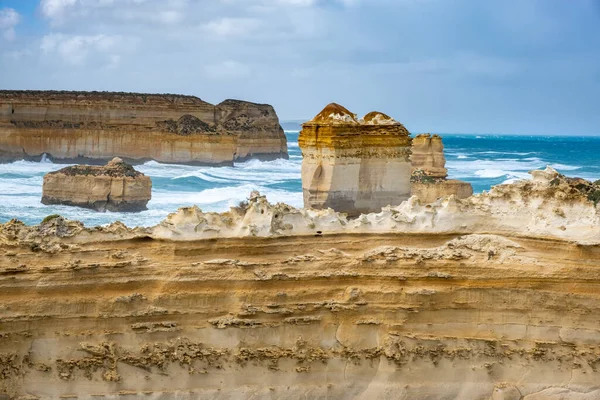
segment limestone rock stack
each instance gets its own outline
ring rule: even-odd
[[[120,158],[115,158],[104,167],[83,165],[72,166],[44,175],[42,203],[48,205],[54,204],[67,205],[89,208],[99,211],[140,211],[147,210],[146,206],[151,197],[152,184],[150,178],[135,170],[132,166],[125,163]]]
[[[132,162],[141,162],[152,160],[161,162],[212,165],[231,165],[235,161],[251,158],[266,159],[287,158],[287,142],[277,116],[272,106],[235,100],[227,100],[215,106],[194,96],[103,92],[7,91],[0,91],[0,163],[22,159],[38,161],[45,152],[56,162],[102,164],[117,156]]]
[[[442,142],[442,138],[438,135],[423,134],[419,134],[412,140],[412,153],[411,157],[412,167],[412,171],[422,170],[425,171],[428,176],[435,178],[440,178],[445,179],[447,176],[447,170],[445,167],[446,160],[444,154],[444,147]]]
[[[467,182],[456,180],[447,180],[447,170],[445,166],[444,145],[443,147],[442,138],[438,135],[420,134],[413,139],[411,160],[412,164],[411,191],[413,196],[417,196],[419,200],[425,203],[430,203],[441,197],[454,195],[461,199],[469,197],[473,194],[472,186]]]
[[[303,124],[298,141],[303,153],[302,176],[303,193],[305,207],[318,209],[329,208],[346,213],[351,216],[380,210],[386,205],[397,205],[410,197],[410,184],[411,164],[409,159],[411,142],[407,129],[401,124],[383,113],[372,112],[359,120],[356,115],[340,105],[333,103],[327,106],[310,121]]]

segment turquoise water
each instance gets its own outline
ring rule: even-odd
[[[268,162],[252,161],[237,164],[233,167],[202,167],[173,165],[148,162],[135,168],[151,177],[153,182],[153,195],[148,211],[135,214],[119,213],[98,213],[93,211],[65,206],[45,206],[40,203],[42,182],[44,174],[64,167],[65,165],[43,162],[39,163],[20,161],[8,164],[0,164],[0,222],[4,222],[17,217],[28,224],[37,224],[48,214],[60,214],[68,218],[80,220],[89,226],[106,224],[118,220],[130,226],[150,226],[159,222],[179,207],[196,204],[205,211],[223,211],[245,199],[253,189],[265,193],[271,202],[284,202],[297,207],[302,207],[301,183],[300,179],[301,155],[297,142],[298,132],[287,132],[290,160],[277,160]],[[563,137],[443,134],[450,177],[471,182],[476,192],[487,190],[493,185],[504,183],[528,177],[527,171],[551,165],[562,173],[591,180],[600,179],[600,137]]]

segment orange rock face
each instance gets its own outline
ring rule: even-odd
[[[102,163],[118,156],[132,162],[141,162],[152,159],[160,162],[200,164],[231,164],[235,161],[253,158],[266,159],[287,158],[287,142],[274,109],[270,106],[234,100],[227,100],[216,106],[192,96],[135,94],[129,93],[17,91],[0,91],[0,161],[10,161],[18,159],[38,159],[45,153],[55,160],[69,162]]]
[[[409,161],[411,140],[408,132],[404,126],[383,113],[375,112],[370,113],[360,120],[343,106],[333,103],[326,107],[310,121],[304,123],[299,138],[299,142],[303,155],[302,175],[304,202],[305,206],[318,209],[329,208],[352,215],[380,210],[383,206],[399,204],[410,196],[410,174],[411,166]]]

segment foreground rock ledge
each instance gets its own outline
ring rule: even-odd
[[[44,175],[42,203],[48,205],[67,205],[93,209],[97,211],[129,212],[144,211],[151,197],[152,182],[149,178],[118,158],[115,158],[104,167],[81,165],[68,167]]]
[[[284,204],[271,204],[255,192],[247,205],[224,213],[204,213],[196,207],[181,209],[154,228],[129,228],[120,223],[92,228],[59,217],[49,218],[37,226],[27,226],[15,220],[0,225],[0,393],[12,399],[100,398],[171,400],[252,398],[257,399],[461,399],[588,400],[600,398],[600,206],[600,184],[563,176],[550,168],[532,172],[532,180],[497,186],[489,192],[461,200],[452,195],[425,206],[414,197],[398,206],[351,220],[331,210],[298,210]]]

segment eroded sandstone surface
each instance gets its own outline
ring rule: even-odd
[[[117,156],[132,162],[152,160],[169,163],[210,164],[231,164],[235,161],[253,158],[266,159],[287,158],[287,142],[274,109],[269,105],[233,100],[227,100],[215,106],[194,96],[99,92],[7,91],[0,91],[0,161],[4,162],[22,159],[39,160],[45,152],[56,162],[89,163],[103,163]]]
[[[47,205],[56,204],[74,206],[93,209],[97,211],[132,212],[146,210],[151,197],[152,182],[150,178],[139,172],[119,158],[115,158],[104,166],[79,165],[67,167],[60,170],[48,173],[44,176],[43,187],[42,203]]]
[[[453,195],[460,199],[470,197],[473,193],[473,189],[470,183],[463,181],[451,179],[447,179],[448,172],[445,166],[444,148],[442,139],[439,135],[421,134],[415,137],[412,142],[412,148],[411,161],[412,165],[411,188],[411,195],[415,196],[424,203],[431,203],[442,197]]]
[[[298,210],[283,204],[272,204],[255,192],[247,205],[221,214],[201,212],[198,208],[182,209],[154,228],[129,228],[119,223],[93,228],[55,216],[34,227],[13,221],[0,225],[0,393],[16,399],[97,398],[118,399],[277,399],[300,398],[333,399],[596,399],[600,397],[600,212],[600,183],[565,177],[550,169],[532,172],[533,180],[494,187],[490,192],[461,200],[452,195],[425,206],[415,199],[351,220],[330,210]]]
[[[304,206],[319,209],[331,208],[337,211],[346,213],[351,216],[380,210],[386,205],[398,205],[410,196],[410,175],[411,165],[409,160],[411,139],[408,132],[404,126],[390,117],[380,112],[372,112],[360,119],[341,105],[331,103],[310,121],[303,124],[299,137],[299,145],[302,150],[303,159],[302,168],[302,178]]]

